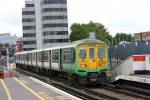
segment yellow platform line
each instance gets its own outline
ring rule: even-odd
[[[24,84],[16,78],[14,78],[17,82],[29,91],[36,96],[41,100],[43,100],[45,99],[40,96],[30,88]]]
[[[1,82],[6,92],[8,99],[8,100],[12,100],[12,98],[8,89],[6,85],[2,79],[0,79]]]

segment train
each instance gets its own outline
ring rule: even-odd
[[[28,70],[29,70],[36,73],[40,73],[41,75],[45,75],[48,77],[61,77],[66,78],[70,80],[75,84],[78,83],[84,85],[90,83],[98,83],[104,81],[105,81],[109,67],[108,56],[108,49],[107,44],[99,40],[95,39],[85,39],[81,40],[75,41],[61,46],[53,47],[37,50],[27,51],[16,53],[15,54],[15,59],[16,67],[21,69]]]

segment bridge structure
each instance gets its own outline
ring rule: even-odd
[[[135,42],[127,44],[118,45],[109,47],[109,57],[111,69],[110,67],[111,74],[111,77],[112,81],[117,81],[123,79],[121,80],[133,81],[137,82],[150,84],[150,41],[143,41],[141,42]]]

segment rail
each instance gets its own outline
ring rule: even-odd
[[[150,94],[150,90],[148,90],[144,89],[131,86],[127,85],[117,84],[115,85],[107,83],[103,83],[99,86],[102,87],[104,87],[106,89],[117,93],[124,94],[130,96],[139,98],[143,99],[147,99],[150,100],[150,96],[149,98]]]

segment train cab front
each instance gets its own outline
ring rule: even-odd
[[[98,82],[103,79],[104,79],[105,75],[106,77],[106,72],[108,68],[108,62],[107,53],[107,49],[105,45],[95,44],[89,44],[87,45],[80,45],[78,48],[78,66],[80,70],[78,70],[82,76],[86,76],[84,78],[86,79],[83,79],[89,81],[87,82],[91,82],[93,83]],[[84,73],[85,75],[82,74]]]

